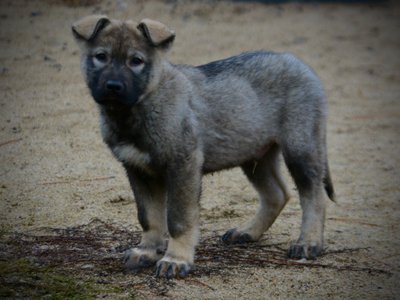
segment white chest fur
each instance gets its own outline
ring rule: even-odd
[[[132,144],[119,144],[111,148],[111,149],[116,158],[120,161],[126,164],[134,166],[140,168],[144,170],[149,170],[149,165],[151,161],[151,158],[149,154],[138,149]]]
[[[136,167],[148,172],[151,172],[150,166],[151,160],[150,154],[146,152],[139,150],[133,143],[125,142],[119,142],[117,136],[111,129],[105,117],[102,114],[100,120],[100,125],[102,135],[104,140],[109,146],[115,157],[121,162],[128,165]]]

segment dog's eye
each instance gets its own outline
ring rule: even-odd
[[[129,61],[129,65],[133,67],[139,66],[143,64],[144,63],[143,59],[142,59],[138,57],[132,57]]]
[[[104,53],[97,53],[95,56],[96,59],[100,62],[105,63],[107,60],[107,55]]]

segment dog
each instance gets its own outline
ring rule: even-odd
[[[255,217],[246,223],[227,231],[221,238],[226,244],[254,242],[271,226],[290,198],[279,170],[279,157],[281,153],[298,189],[302,210],[301,235],[288,249],[288,257],[313,259],[322,253],[325,212],[325,192],[333,202],[335,196],[328,165],[326,145],[326,127],[327,105],[321,81],[310,67],[291,54],[260,51],[245,53],[199,66],[175,65],[168,62],[166,56],[175,39],[175,32],[160,22],[148,19],[139,22],[114,20],[102,15],[84,17],[72,25],[72,32],[81,49],[81,68],[91,94],[99,108],[102,138],[124,167],[134,194],[143,235],[139,245],[127,251],[125,258],[125,267],[132,271],[156,265],[156,276],[171,278],[187,276],[193,266],[195,249],[199,234],[199,202],[203,175],[221,170],[240,166],[259,195],[260,205]]]

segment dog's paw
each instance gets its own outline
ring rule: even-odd
[[[124,266],[127,271],[136,272],[143,268],[151,267],[162,257],[163,251],[159,249],[147,248],[133,248],[125,251],[124,262]]]
[[[235,228],[227,231],[221,238],[222,241],[226,244],[241,244],[245,243],[252,242],[256,241],[250,234],[243,232],[240,231]]]
[[[168,279],[177,278],[177,277],[182,278],[186,277],[189,273],[192,268],[192,266],[188,263],[184,261],[167,257],[163,258],[157,262],[156,272],[156,276],[159,277],[164,277]]]
[[[321,245],[310,244],[302,243],[293,243],[289,248],[288,253],[288,257],[294,259],[302,259],[302,258],[315,260],[314,259],[322,254],[323,250],[323,246]]]

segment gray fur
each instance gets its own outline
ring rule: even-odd
[[[332,200],[334,196],[326,154],[326,101],[321,82],[311,68],[290,53],[249,52],[197,67],[170,64],[164,56],[175,38],[175,34],[161,23],[145,19],[136,27],[132,22],[104,21],[105,16],[92,16],[78,22],[72,27],[82,50],[82,69],[94,98],[99,104],[103,138],[117,159],[121,161],[127,171],[138,207],[139,220],[144,230],[141,244],[127,254],[126,266],[131,269],[137,269],[157,262],[157,275],[171,277],[186,276],[193,261],[198,232],[199,204],[202,175],[240,165],[260,196],[260,208],[255,218],[237,228],[228,231],[222,238],[225,243],[256,241],[272,224],[287,202],[289,197],[279,171],[278,156],[281,151],[298,188],[303,212],[301,236],[289,249],[289,257],[313,258],[321,253],[323,245],[323,230],[325,214],[324,186]],[[113,90],[104,87],[110,80],[119,82],[123,90]],[[167,231],[170,237],[164,257],[159,250],[164,247],[164,235]],[[104,51],[108,62],[102,63],[103,56],[96,57],[95,51]],[[142,62],[129,55],[140,55]],[[101,20],[103,27],[95,26]],[[92,35],[93,28],[99,31]],[[91,36],[87,41],[83,36]]]

